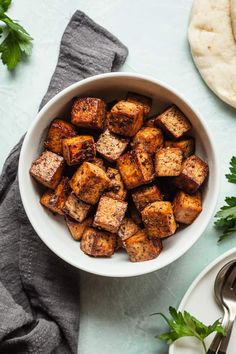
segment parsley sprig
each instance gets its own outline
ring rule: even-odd
[[[236,231],[236,197],[226,197],[225,199],[226,205],[222,206],[215,216],[216,217],[215,226],[217,229],[222,230],[222,233],[218,241],[222,241]],[[227,176],[226,177],[230,183],[236,183],[236,157],[234,156],[233,156],[230,162],[230,173],[225,175]]]
[[[187,311],[181,312],[172,307],[169,307],[169,313],[171,317],[170,319],[162,313],[157,313],[152,315],[160,315],[165,320],[169,327],[169,331],[155,337],[165,341],[169,344],[171,344],[180,338],[185,337],[194,337],[198,339],[202,345],[204,349],[204,353],[207,353],[206,345],[204,340],[212,333],[215,332],[219,333],[223,335],[226,335],[225,331],[221,325],[219,320],[215,321],[213,324],[208,326],[202,323],[189,313]]]
[[[6,13],[10,5],[12,0],[0,0],[0,40],[3,39],[0,43],[0,56],[3,63],[9,70],[13,70],[22,59],[22,58],[31,54],[32,46],[32,41],[33,39],[28,33],[18,22],[11,19]]]

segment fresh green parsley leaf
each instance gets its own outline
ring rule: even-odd
[[[0,0],[0,8],[4,11],[2,12],[6,12],[10,6],[11,5],[11,1],[13,0]]]
[[[230,183],[236,183],[236,157],[234,156],[233,156],[230,162],[230,174],[226,174],[226,177]]]
[[[33,38],[29,34],[18,22],[13,20],[4,13],[1,9],[7,9],[12,1],[6,0],[0,0],[0,20],[0,24],[2,22],[4,26],[0,26],[0,38],[3,33],[3,40],[0,44],[0,56],[3,64],[7,65],[9,70],[13,70],[21,60],[22,58],[31,54],[32,46],[32,42]]]
[[[225,199],[226,205],[225,205],[217,212],[215,216],[217,219],[215,222],[215,227],[220,230],[223,230],[223,232],[219,239],[220,242],[236,231],[236,197],[226,197]]]
[[[196,318],[186,311],[182,312],[178,312],[175,308],[169,306],[169,313],[171,317],[169,320],[164,314],[160,313],[152,314],[155,315],[160,315],[165,320],[169,327],[169,331],[160,335],[156,336],[156,338],[166,341],[168,344],[172,344],[174,342],[178,339],[184,337],[194,337],[198,339],[201,343],[204,349],[205,353],[207,353],[206,345],[205,344],[204,339],[214,332],[221,333],[222,335],[226,335],[225,331],[221,325],[219,320],[215,321],[212,325],[207,326],[198,320]]]

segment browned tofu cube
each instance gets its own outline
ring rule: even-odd
[[[91,205],[88,204],[77,198],[74,194],[75,193],[70,193],[70,194],[67,199],[64,206],[64,213],[68,215],[72,218],[81,223],[87,216],[91,209]]]
[[[144,117],[145,116],[146,116],[150,113],[152,105],[152,99],[149,97],[132,92],[128,92],[127,96],[126,101],[131,102],[137,104],[143,108]]]
[[[154,169],[152,160],[151,155],[143,151],[133,150],[123,155],[118,159],[117,164],[123,180],[127,188],[130,189],[137,187],[144,184],[148,184],[150,182],[154,179]]]
[[[184,224],[191,224],[197,217],[201,212],[202,210],[202,202],[201,193],[199,192],[195,192],[197,193],[191,195],[187,194],[182,191],[178,192],[174,200],[173,206],[173,210],[176,221],[177,221]]]
[[[124,242],[127,253],[131,262],[141,262],[151,260],[156,258],[161,252],[163,247],[162,248],[162,243],[161,239],[157,238],[158,239],[152,239],[152,240],[148,238],[146,232],[143,230],[141,230],[129,238]]]
[[[112,133],[111,133],[108,129],[103,132],[99,138],[99,139],[96,144],[96,148],[99,154],[103,156],[107,161],[113,162],[117,160],[125,150],[129,142],[130,141],[126,138],[122,138]]]
[[[135,136],[134,136],[132,145],[134,149],[142,150],[150,154],[151,154],[155,153],[157,149],[161,148],[163,146],[164,140],[163,135],[161,130],[157,128],[145,127],[139,130]]]
[[[83,234],[80,246],[82,251],[86,254],[95,257],[103,256],[110,257],[114,254],[116,243],[116,235],[114,234],[109,233],[105,231],[100,231],[90,227],[87,227]]]
[[[63,215],[64,213],[64,206],[69,194],[69,179],[66,177],[61,180],[61,181],[56,188],[55,191],[51,190],[46,191],[41,197],[40,199],[40,203],[54,213],[59,213],[57,214]]]
[[[99,167],[104,171],[106,171],[106,168],[102,159],[100,158],[95,157],[94,159],[89,162],[93,164],[94,164]]]
[[[129,211],[131,219],[138,225],[142,224],[142,219],[141,214],[134,204],[131,201],[129,204]]]
[[[135,135],[141,127],[143,123],[143,111],[142,107],[131,102],[124,101],[120,101],[111,109],[111,115],[108,122],[108,127],[110,131],[116,134],[130,137]]]
[[[161,128],[171,137],[175,139],[177,139],[184,135],[186,133],[191,129],[191,124],[187,118],[177,107],[173,105],[166,110],[156,118],[155,124]]]
[[[197,191],[203,183],[205,180],[208,174],[208,165],[201,159],[197,156],[196,155],[192,155],[185,160],[182,165],[181,172],[178,177],[175,178],[175,183],[177,187],[183,190],[187,193],[193,193]]]
[[[124,217],[127,207],[127,203],[121,200],[119,200],[106,196],[102,196],[99,202],[97,210],[95,216],[93,226],[96,227],[103,229],[112,233],[116,233],[118,230]]]
[[[62,177],[65,163],[64,162],[64,158],[50,151],[44,151],[39,157],[38,159],[33,162],[30,171],[31,176],[35,178],[38,182],[47,187],[53,189],[55,189]]]
[[[176,176],[180,175],[183,158],[183,154],[181,149],[177,148],[171,148],[167,147],[169,148],[163,148],[157,151],[155,155],[155,168],[156,176],[160,177],[169,176]]]
[[[150,204],[156,201],[161,201],[163,198],[162,194],[159,188],[155,185],[149,185],[147,186],[143,186],[132,192],[132,197],[135,204],[138,210],[141,211],[149,204]]]
[[[149,205],[141,212],[142,218],[149,236],[154,238],[158,238],[158,237],[162,238],[170,236],[174,234],[176,230],[177,226],[175,220],[172,207],[170,202],[166,201],[158,201]]]
[[[106,109],[105,102],[98,98],[84,97],[86,98],[80,98],[76,99],[73,105],[71,115],[71,119],[72,123],[79,127],[82,127],[96,129],[103,129],[104,119],[105,121]]]
[[[179,148],[182,150],[184,159],[188,158],[190,156],[194,153],[195,149],[195,143],[194,138],[187,138],[177,141],[171,141],[169,140],[165,141],[165,147],[172,147]]]
[[[93,164],[88,162],[84,162],[77,170],[70,181],[70,185],[73,191],[78,198],[87,203],[92,205],[97,203],[102,193],[109,185],[110,181],[106,174],[102,169],[97,166]]]
[[[66,138],[73,137],[77,135],[77,131],[73,125],[63,120],[59,119],[54,119],[51,124],[45,141],[44,144],[45,149],[49,150],[60,155],[62,155],[62,140]]]
[[[135,234],[140,230],[140,227],[130,218],[125,217],[122,222],[118,231],[118,235],[120,238],[120,239],[124,241]]]
[[[96,154],[96,152],[94,140],[92,136],[75,136],[77,137],[68,138],[63,140],[63,155],[68,165],[70,166],[74,165],[79,164],[87,160],[90,160],[94,158]]]
[[[89,226],[91,226],[93,222],[93,218],[91,217],[89,217],[82,221],[81,223],[73,219],[69,216],[66,216],[66,223],[73,239],[77,241],[80,241],[86,228]]]
[[[116,198],[123,200],[125,200],[127,193],[123,182],[120,174],[118,170],[114,168],[108,167],[107,171],[107,175],[110,180],[110,185],[107,192],[104,194],[111,197]]]

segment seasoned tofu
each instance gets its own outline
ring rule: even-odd
[[[98,153],[104,157],[107,160],[111,162],[115,162],[121,155],[125,150],[130,140],[126,138],[122,138],[112,133],[107,129],[100,135],[99,139],[96,144],[96,148]]]
[[[135,204],[138,210],[141,211],[148,205],[156,201],[161,201],[163,198],[162,194],[159,188],[155,185],[147,185],[149,186],[144,186],[139,188],[132,192],[132,197]]]
[[[93,222],[93,218],[91,217],[86,218],[86,219],[81,222],[79,222],[71,218],[70,216],[66,215],[66,218],[65,216],[67,226],[73,239],[77,241],[80,241],[86,228],[89,226],[91,226]]]
[[[102,159],[100,158],[95,157],[94,159],[89,162],[93,164],[94,164],[99,167],[104,171],[106,171],[106,168]]]
[[[128,92],[127,96],[126,101],[134,103],[142,107],[143,109],[144,116],[146,116],[150,113],[152,105],[152,99],[149,97],[132,92]]]
[[[132,201],[130,201],[129,204],[129,213],[132,220],[138,225],[142,224],[142,219],[141,214]]]
[[[63,139],[73,137],[77,135],[77,131],[73,125],[63,120],[59,119],[54,119],[50,125],[46,139],[44,143],[44,148],[53,152],[57,154],[62,155],[62,141]]]
[[[106,107],[105,103],[102,99],[89,97],[85,97],[83,98],[77,98],[74,102],[72,109],[71,116],[71,120],[73,124],[79,127],[82,127],[96,129],[103,129],[104,122],[106,114]]]
[[[128,203],[124,202],[125,201],[115,199],[107,196],[102,196],[100,199],[97,210],[95,216],[93,226],[96,227],[103,229],[112,233],[117,233],[118,230],[124,217],[127,207]]]
[[[141,185],[150,183],[154,178],[154,169],[152,160],[151,155],[143,151],[133,150],[123,155],[118,159],[117,164],[123,180],[127,188],[128,189],[132,189]]]
[[[178,177],[175,178],[175,183],[177,187],[183,190],[187,193],[195,193],[201,186],[204,182],[208,174],[208,166],[206,162],[205,162],[197,156],[196,155],[192,155],[189,157],[183,162],[182,166],[181,171]]]
[[[64,206],[68,196],[70,188],[69,187],[69,179],[65,176],[58,185],[55,190],[48,190],[42,195],[40,199],[40,203],[54,213],[59,213],[57,214],[63,215],[64,213]]]
[[[173,235],[175,232],[177,227],[174,216],[172,207],[170,202],[166,201],[157,201],[147,206],[141,213],[143,222],[144,222],[147,232],[150,237],[156,238],[160,237],[161,238],[167,237]]]
[[[181,137],[188,132],[191,128],[191,124],[185,115],[174,105],[173,105],[166,110],[156,118],[155,124],[164,130],[168,135],[174,139],[177,139]]]
[[[80,246],[82,251],[86,254],[95,257],[103,256],[110,257],[114,254],[116,243],[116,235],[114,234],[109,233],[105,231],[100,231],[95,229],[91,227],[87,227],[83,234]]]
[[[134,136],[141,127],[143,123],[143,111],[142,107],[131,102],[123,101],[119,101],[116,105],[112,106],[111,115],[108,122],[108,127],[110,131],[116,134],[130,137]]]
[[[195,149],[195,142],[194,138],[187,138],[176,141],[171,141],[169,140],[165,141],[165,147],[172,147],[179,148],[182,150],[183,154],[183,158],[185,159],[192,155],[194,153]]]
[[[124,241],[135,234],[140,230],[140,227],[136,224],[135,223],[131,218],[125,217],[122,222],[118,231],[118,235],[122,241]]]
[[[101,195],[106,188],[108,188],[110,181],[105,172],[99,167],[93,164],[88,162],[84,162],[77,170],[70,181],[70,185],[73,191],[77,197],[86,203],[93,205],[97,203]]]
[[[82,162],[93,159],[95,157],[96,153],[95,145],[94,140],[92,136],[88,136],[84,135],[65,139],[63,141],[63,155],[68,165],[70,166],[82,163]]]
[[[31,176],[35,178],[39,183],[49,188],[54,189],[55,189],[62,177],[65,163],[64,162],[64,158],[50,151],[44,151],[32,164],[30,171]]]
[[[135,136],[134,136],[132,145],[134,149],[142,150],[150,154],[151,154],[155,153],[158,149],[162,147],[164,142],[164,138],[161,130],[157,128],[148,127],[144,127],[139,130]]]
[[[173,148],[167,147],[169,148],[163,148],[157,151],[155,155],[155,168],[156,176],[161,177],[165,177],[165,176],[169,177],[176,176],[180,175],[183,158],[183,153],[181,149],[177,148]]]
[[[134,235],[129,238],[124,242],[127,253],[131,262],[141,262],[151,260],[156,258],[161,252],[163,247],[162,246],[162,242],[160,238],[153,239],[149,239],[145,231],[144,230],[140,230]]]
[[[114,168],[108,167],[107,171],[107,175],[110,180],[110,185],[107,192],[103,193],[106,195],[111,197],[116,198],[123,200],[125,200],[127,194],[127,190],[126,190],[120,174],[118,170]]]
[[[202,210],[202,202],[201,193],[199,192],[195,192],[197,193],[191,195],[187,194],[182,191],[178,192],[174,200],[173,206],[173,210],[176,221],[180,223],[187,224],[191,224],[197,217],[201,212]]]
[[[77,198],[74,194],[75,193],[70,193],[70,194],[67,199],[64,206],[64,213],[68,215],[72,218],[81,223],[87,216],[90,211],[92,207],[88,204]]]

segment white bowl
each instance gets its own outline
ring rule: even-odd
[[[150,77],[132,73],[109,73],[92,77],[81,81],[70,86],[55,96],[40,112],[33,122],[24,139],[19,162],[19,183],[21,196],[25,210],[32,225],[41,239],[51,250],[65,261],[78,268],[89,272],[105,276],[120,277],[136,276],[157,270],[173,262],[188,250],[202,234],[210,220],[214,210],[217,198],[219,186],[219,175],[218,166],[211,135],[204,121],[186,100],[166,85]],[[53,215],[39,204],[40,186],[30,177],[29,172],[31,164],[41,153],[46,132],[50,122],[57,117],[67,116],[71,105],[71,100],[76,96],[91,96],[104,98],[108,102],[125,95],[129,91],[134,91],[152,97],[153,101],[153,113],[159,111],[168,104],[174,103],[185,113],[192,123],[197,145],[196,153],[208,162],[210,171],[209,177],[204,189],[203,211],[193,224],[181,230],[174,236],[164,241],[164,249],[160,256],[154,260],[138,263],[130,263],[126,253],[116,253],[112,258],[93,258],[86,255],[80,250],[80,243],[72,239],[62,218]]]

